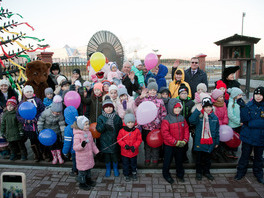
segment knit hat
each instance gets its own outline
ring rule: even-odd
[[[211,106],[212,108],[213,104],[210,97],[206,97],[202,99],[202,106],[203,108],[209,106]]]
[[[63,111],[62,98],[60,95],[56,95],[55,97],[54,95],[53,101],[51,105],[51,111],[56,112],[61,112]]]
[[[169,97],[171,97],[171,93],[167,87],[161,87],[159,91],[160,95],[161,94],[165,92],[167,93]]]
[[[218,100],[216,99],[219,98],[219,97],[224,95],[222,91],[218,89],[214,89],[211,94],[211,95],[214,100]]]
[[[123,86],[118,86],[118,94],[119,98],[120,96],[125,94],[128,95],[128,93],[126,87],[122,85]]]
[[[78,116],[77,119],[76,123],[77,121],[77,125],[82,131],[84,128],[84,124],[88,121],[89,123],[89,119],[85,116]]]
[[[125,124],[127,125],[128,122],[132,122],[135,123],[135,117],[132,110],[131,109],[127,109],[125,113],[124,120]]]
[[[216,86],[216,89],[219,89],[223,87],[223,88],[227,89],[227,87],[225,83],[221,80],[219,80],[215,82]]]
[[[82,86],[80,81],[78,80],[76,80],[74,84],[76,86],[82,87],[80,86]]]
[[[52,63],[52,65],[50,69],[50,73],[51,72],[54,70],[59,70],[59,74],[60,72],[60,68],[59,63]]]
[[[67,80],[63,80],[60,85],[62,87],[66,85],[67,84],[71,85],[69,84],[71,83]]]
[[[61,75],[57,77],[57,82],[59,86],[60,84],[60,87],[63,81],[67,81],[67,80],[63,75],[62,77]]]
[[[234,73],[240,69],[240,67],[238,66],[230,66],[232,67],[228,67],[224,69],[223,75],[223,79],[226,79],[230,74]]]
[[[17,106],[17,101],[15,97],[13,95],[11,98],[7,100],[6,105],[7,107],[8,105],[9,104],[10,104],[15,107]]]
[[[77,69],[73,69],[72,73],[75,74],[76,73],[80,75],[80,69],[76,68]]]
[[[49,94],[53,94],[53,89],[50,87],[49,87],[45,89],[45,95]]]
[[[157,91],[158,91],[158,84],[156,82],[155,78],[149,78],[148,81],[148,86],[147,87],[149,90],[154,89]]]
[[[24,94],[31,91],[34,93],[33,87],[29,85],[27,85],[23,88],[23,92]]]
[[[84,87],[88,87],[86,86],[91,87],[91,83],[89,81],[85,81],[83,84]]]
[[[234,98],[239,95],[242,94],[243,94],[243,92],[240,88],[234,87],[233,88],[229,88],[227,91],[229,94],[230,92],[230,98]]]
[[[178,92],[179,96],[181,92],[186,91],[188,95],[189,92],[189,89],[188,88],[185,84],[181,84],[178,90]]]
[[[94,89],[93,87],[94,91],[96,89],[99,89],[102,93],[103,91],[103,84],[101,83],[97,83],[95,84],[94,85]]]
[[[134,66],[137,67],[140,65],[143,65],[141,61],[139,60],[134,60]]]
[[[112,68],[115,66],[117,69],[118,67],[116,62],[112,62],[111,64],[110,62],[110,69],[112,72]]]
[[[2,79],[1,81],[0,79],[0,86],[3,85],[7,85],[9,87],[10,86],[10,82],[6,79]]]
[[[182,110],[182,104],[179,102],[175,104],[174,107],[175,108],[181,108]]]
[[[198,101],[202,102],[203,99],[207,97],[211,98],[209,97],[211,96],[207,93],[203,93],[203,92],[199,94],[199,96],[200,100]]]
[[[103,85],[108,84],[110,87],[111,83],[111,82],[107,80],[103,80],[102,83]]]
[[[117,90],[118,92],[118,87],[115,85],[111,85],[109,88],[109,92],[110,94],[111,90]]]
[[[110,107],[109,106],[114,108],[114,106],[112,100],[110,98],[106,97],[107,98],[103,101],[102,108],[105,109],[106,107]]]
[[[120,84],[122,84],[121,80],[117,78],[113,78],[112,81],[112,83],[117,85],[118,86]]]
[[[263,96],[264,97],[264,87],[259,86],[259,87],[254,90],[254,95],[257,94],[259,94]],[[262,101],[264,101],[264,98],[263,99]]]
[[[196,88],[197,92],[199,89],[203,90],[203,92],[207,92],[207,88],[206,84],[202,83],[199,83],[197,86],[197,90]]]

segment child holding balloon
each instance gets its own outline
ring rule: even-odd
[[[264,184],[263,175],[263,161],[264,135],[264,87],[260,86],[254,90],[253,96],[253,100],[249,101],[246,105],[242,98],[241,98],[236,101],[240,107],[241,122],[243,123],[242,129],[240,134],[240,138],[242,142],[242,153],[238,163],[237,169],[237,173],[235,177],[236,180],[241,180],[246,174],[250,156],[252,150],[254,150],[253,173],[259,183]]]
[[[50,147],[51,152],[53,157],[52,164],[56,164],[59,160],[60,165],[64,163],[64,160],[62,158],[61,151],[62,137],[64,132],[65,124],[64,117],[62,113],[63,109],[62,100],[61,96],[57,95],[53,98],[53,101],[51,107],[42,112],[37,124],[38,124],[38,129],[40,132],[44,129],[52,129],[57,135],[57,139],[55,143]]]
[[[76,163],[78,171],[78,174],[79,188],[83,190],[89,190],[96,185],[96,182],[91,180],[91,170],[94,166],[95,164],[93,155],[95,155],[100,152],[99,151],[94,142],[93,139],[91,132],[89,130],[89,119],[84,116],[79,116],[72,126],[73,128],[74,139],[73,148],[75,150],[76,156]]]
[[[23,88],[23,98],[21,102],[20,102],[18,106],[17,117],[18,121],[23,125],[24,134],[25,138],[29,138],[31,143],[31,147],[33,152],[35,156],[34,158],[36,162],[38,162],[43,159],[42,154],[40,150],[40,143],[38,139],[37,122],[40,115],[43,111],[44,111],[45,107],[41,99],[37,98],[34,94],[33,86],[27,85]],[[21,105],[25,102],[30,102],[34,105],[34,109],[28,109],[19,109],[20,105]],[[32,114],[34,113],[35,108],[36,109],[36,113],[35,118],[31,119]],[[20,114],[22,113],[23,117]]]
[[[14,96],[7,100],[6,107],[7,111],[4,114],[2,119],[1,128],[2,135],[6,138],[9,143],[9,147],[11,151],[10,160],[16,160],[18,156],[17,155],[17,149],[18,147],[21,154],[21,160],[23,161],[27,160],[27,152],[23,139],[23,133],[22,124],[17,120],[16,113],[17,101],[15,97]]]
[[[138,106],[143,102],[145,101],[149,101],[153,102],[156,106],[158,111],[156,116],[153,121],[149,123],[142,126],[142,138],[144,142],[145,156],[145,166],[149,166],[152,159],[153,166],[157,166],[158,165],[159,153],[160,148],[153,148],[148,145],[146,141],[147,136],[149,132],[155,129],[160,129],[161,127],[161,123],[164,118],[167,114],[167,112],[162,99],[158,99],[157,96],[158,86],[155,79],[153,78],[149,78],[148,83],[147,89],[144,89],[139,97],[138,96],[134,103]]]
[[[218,147],[219,143],[219,121],[217,117],[214,113],[212,108],[213,104],[210,97],[206,97],[202,99],[202,104],[197,106],[196,110],[192,114],[189,119],[190,124],[196,125],[194,141],[194,151],[196,151],[196,180],[202,180],[202,174],[210,180],[214,180],[214,177],[210,174],[211,161],[210,156],[213,149]]]
[[[119,132],[117,139],[118,143],[121,147],[122,162],[123,168],[123,173],[125,177],[125,181],[128,182],[131,180],[131,175],[133,181],[137,181],[137,156],[139,152],[139,147],[142,141],[142,138],[141,133],[139,129],[135,128],[135,117],[132,110],[128,109],[124,117],[124,121],[125,125]]]

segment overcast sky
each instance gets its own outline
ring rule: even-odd
[[[255,48],[255,52],[264,55],[264,0],[158,0],[54,0],[3,0],[1,4],[3,8],[8,8],[10,11],[20,13],[24,18],[13,17],[21,22],[26,21],[30,23],[36,30],[30,34],[41,38],[45,38],[52,48],[62,48],[67,44],[72,47],[78,47],[87,45],[92,35],[98,31],[103,30],[108,30],[115,34],[121,41],[129,57],[134,50],[138,49],[138,55],[142,58],[153,49],[158,49],[163,58],[189,58],[200,53],[206,54],[210,57],[219,57],[219,47],[214,44],[214,42],[236,34],[241,34],[242,18],[242,12],[247,12],[244,21],[244,35],[262,38]]]

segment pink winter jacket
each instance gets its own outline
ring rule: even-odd
[[[111,82],[113,79],[114,78],[120,79],[120,75],[118,71],[115,72],[109,71],[107,75],[107,80]]]
[[[83,171],[88,170],[94,167],[95,163],[93,154],[95,154],[99,153],[99,151],[94,142],[93,139],[92,135],[90,131],[84,131],[76,129],[73,129],[74,138],[74,142],[73,149],[75,150],[76,154],[76,164],[77,168],[79,171]],[[84,148],[80,145],[83,141],[87,141],[87,143]]]
[[[137,106],[135,104],[135,102],[133,98],[132,97],[128,97],[127,105],[127,109],[131,109],[133,112],[133,113],[135,116],[136,118],[136,114]],[[120,100],[118,100],[117,105],[117,111],[119,116],[121,117],[122,121],[124,121],[125,111],[127,111],[123,108],[123,104],[121,104]]]
[[[225,102],[223,107],[220,107],[214,106],[215,110],[214,112],[216,116],[217,116],[219,120],[219,124],[222,125],[228,125],[229,120],[228,118],[228,114],[226,105]]]
[[[166,107],[165,109],[164,103],[162,99],[158,99],[157,96],[148,96],[150,97],[142,98],[142,99],[139,97],[136,98],[135,103],[137,106],[144,101],[150,101],[154,103],[157,107],[158,108],[158,112],[156,117],[153,121],[148,124],[142,126],[143,129],[148,130],[160,129],[161,127],[162,120],[164,119],[167,114]]]

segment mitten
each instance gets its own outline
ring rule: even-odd
[[[86,141],[82,141],[81,146],[84,148],[87,143]]]
[[[240,97],[237,101],[237,103],[240,107],[244,107],[246,105],[243,99],[241,98]]]
[[[125,149],[128,150],[132,149],[131,148],[129,145],[125,145]]]
[[[131,146],[131,150],[134,154],[135,151],[135,147],[133,146]]]

